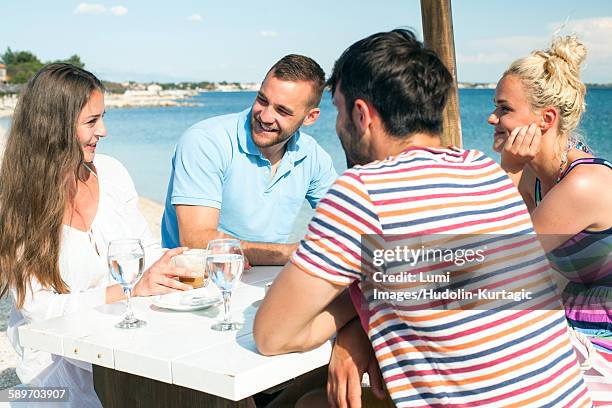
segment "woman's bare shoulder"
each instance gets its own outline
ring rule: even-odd
[[[612,193],[612,189],[609,188],[612,182],[612,172],[610,167],[604,165],[590,164],[576,165],[559,183],[559,186],[566,186],[575,193],[592,193],[598,196],[607,192]]]
[[[597,230],[602,229],[606,229],[612,226],[612,213],[608,210],[612,205],[612,172],[609,167],[601,165],[578,165],[567,174],[555,188],[561,194],[557,196],[577,210],[576,211],[587,215],[591,221],[588,228]]]

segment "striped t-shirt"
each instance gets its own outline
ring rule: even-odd
[[[397,156],[348,170],[339,178],[319,204],[304,239],[291,261],[306,272],[340,285],[357,284],[359,291],[352,290],[353,299],[372,344],[388,390],[395,404],[400,407],[527,406],[581,407],[592,405],[570,342],[564,314],[548,272],[549,265],[535,236],[528,212],[518,192],[504,172],[495,162],[478,151],[457,149],[409,148]],[[376,263],[376,249],[416,239],[424,248],[452,248],[454,256],[458,248],[480,251],[481,258],[467,262],[441,258],[422,264],[391,256],[383,267]],[[493,291],[527,289],[532,297],[518,304],[511,300],[493,301],[480,297],[464,302],[432,298],[432,293],[475,293],[483,289]],[[451,280],[425,284],[423,276],[442,276],[445,270],[450,271]],[[411,274],[422,277],[415,281],[387,278]],[[417,297],[399,297],[404,294],[430,294]],[[364,241],[375,242],[370,247]]]

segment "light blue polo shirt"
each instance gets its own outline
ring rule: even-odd
[[[185,132],[175,148],[161,229],[163,246],[169,248],[180,246],[178,226],[174,205],[196,205],[220,209],[219,230],[246,241],[277,243],[286,243],[305,198],[313,209],[337,177],[330,155],[310,136],[298,130],[287,143],[287,147],[273,179],[270,178],[271,165],[252,140],[250,129],[250,108],[243,112],[211,118],[197,123]]]

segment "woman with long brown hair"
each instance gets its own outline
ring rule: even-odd
[[[7,333],[20,358],[16,372],[23,383],[32,385],[70,387],[72,404],[80,406],[100,406],[93,387],[90,365],[20,346],[17,328],[23,324],[68,314],[81,308],[116,302],[125,298],[121,285],[109,282],[106,250],[111,239],[139,238],[145,248],[145,272],[132,291],[135,296],[145,296],[192,288],[174,279],[178,276],[189,276],[189,271],[171,266],[171,258],[185,249],[179,248],[162,253],[137,207],[137,196],[132,180],[123,166],[113,158],[95,154],[98,141],[105,136],[103,85],[92,73],[68,64],[50,64],[41,69],[26,85],[18,102],[6,146],[0,174],[0,286],[2,295],[10,293],[14,301]]]

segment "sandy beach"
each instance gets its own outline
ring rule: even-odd
[[[4,389],[19,384],[19,380],[15,373],[15,368],[18,358],[7,338],[6,329],[11,307],[11,299],[6,297],[0,300],[0,389]],[[160,224],[163,211],[163,206],[157,202],[141,197],[139,200],[139,206],[141,211],[147,220],[152,231],[159,241],[160,238]],[[0,128],[0,159],[4,148],[6,133],[4,129]]]

